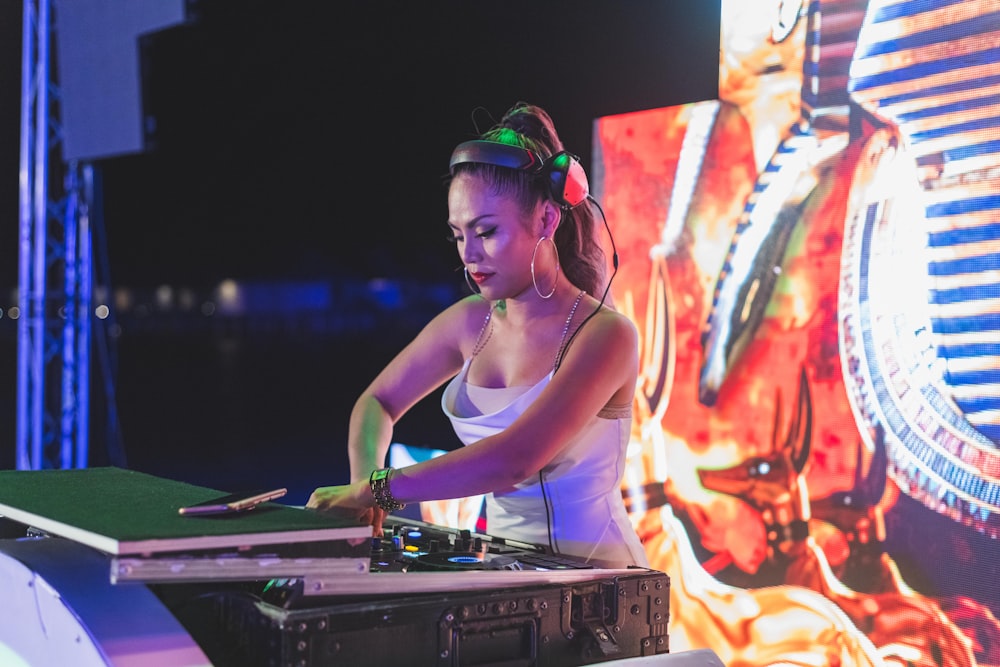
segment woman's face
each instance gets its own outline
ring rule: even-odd
[[[509,196],[495,194],[485,180],[469,174],[460,174],[453,179],[448,193],[449,223],[461,260],[467,269],[471,280],[475,281],[485,298],[495,300],[515,297],[531,287],[531,258],[536,244],[542,233],[543,203],[537,205],[530,217],[524,215],[517,200]]]

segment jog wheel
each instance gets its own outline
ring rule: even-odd
[[[486,568],[481,554],[470,552],[436,552],[422,555],[416,558],[409,567],[409,571],[450,571],[473,570],[482,570]]]

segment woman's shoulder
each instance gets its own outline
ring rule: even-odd
[[[478,331],[492,311],[492,304],[479,295],[469,295],[456,302],[437,315],[432,323],[436,329],[449,331],[451,333],[460,333],[474,330]]]
[[[611,306],[598,302],[594,298],[594,319],[595,329],[600,330],[601,335],[620,337],[631,339],[637,336],[637,330],[633,321],[625,315]]]
[[[605,304],[601,304],[595,299],[591,299],[588,309],[580,308],[583,313],[577,315],[576,334],[571,345],[579,345],[588,351],[605,350],[612,348],[623,350],[637,349],[639,337],[636,326],[626,315]]]
[[[472,294],[459,300],[447,308],[442,314],[453,320],[467,320],[474,321],[477,317],[481,320],[487,316],[492,310],[492,304],[480,295],[476,294]]]

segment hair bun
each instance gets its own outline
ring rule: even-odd
[[[563,149],[555,131],[553,122],[547,112],[539,107],[523,102],[518,102],[505,113],[499,124],[502,127],[510,129],[545,146],[551,155]]]

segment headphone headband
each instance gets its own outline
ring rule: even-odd
[[[459,144],[455,149],[451,157],[449,168],[453,174],[456,164],[467,163],[475,163],[488,164],[515,169],[534,171],[539,170],[543,162],[534,151],[514,145],[484,140],[471,140]]]
[[[543,160],[532,150],[504,143],[482,140],[471,140],[459,144],[454,150],[450,159],[449,170],[453,175],[456,165],[466,163],[479,163],[526,171],[544,176],[553,199],[563,208],[572,208],[585,201],[589,193],[589,186],[585,172],[577,157],[564,151]]]

